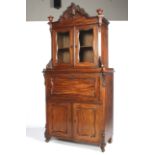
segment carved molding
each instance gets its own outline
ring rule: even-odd
[[[103,87],[106,87],[106,79],[104,73],[102,73],[102,83]]]
[[[60,21],[68,19],[71,19],[79,17],[89,17],[89,16],[82,7],[81,9],[79,5],[74,5],[76,4],[72,3],[71,4],[64,12],[60,17],[59,20]]]
[[[53,94],[53,87],[54,85],[53,78],[51,78],[51,94]]]

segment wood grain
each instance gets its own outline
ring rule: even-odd
[[[59,139],[68,140],[76,142],[95,144],[101,147],[104,152],[107,142],[111,143],[113,134],[113,74],[114,70],[108,66],[108,21],[103,16],[102,9],[98,9],[98,16],[90,18],[84,10],[72,3],[63,14],[60,18],[59,21],[53,22],[53,17],[49,17],[49,22],[52,39],[52,48],[50,61],[44,70],[46,101],[46,118],[45,135],[46,141],[49,141],[51,137],[55,137]],[[80,54],[80,52],[85,54]]]

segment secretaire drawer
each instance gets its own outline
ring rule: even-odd
[[[51,79],[51,96],[53,97],[57,97],[59,96],[61,98],[70,99],[70,98],[78,100],[94,100],[98,99],[99,95],[99,76],[91,75],[64,75],[60,74],[62,75],[52,76]]]

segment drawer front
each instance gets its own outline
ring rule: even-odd
[[[51,96],[54,97],[60,97],[64,98],[69,97],[66,99],[73,99],[88,100],[86,99],[94,100],[98,99],[99,95],[99,78],[98,76],[86,75],[61,75],[57,76],[53,76],[51,79]]]
[[[96,82],[94,78],[90,79],[85,79],[87,78],[83,79],[82,78],[80,79],[75,78],[77,79],[70,78],[72,79],[66,78],[55,78],[54,81],[53,94],[61,94],[76,95],[93,96],[95,96],[95,82]]]

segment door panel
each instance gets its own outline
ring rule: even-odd
[[[90,142],[98,142],[99,140],[99,133],[100,133],[99,129],[99,125],[100,121],[99,118],[99,113],[98,106],[90,104],[81,104],[75,103],[73,107],[73,114],[74,126],[73,124],[74,130],[74,136],[75,140],[79,141]]]
[[[86,109],[82,108],[84,109],[79,109],[76,111],[77,113],[78,128],[77,129],[78,134],[82,136],[90,136],[88,135],[94,136],[96,131],[95,130],[95,117],[96,113],[94,109]]]
[[[98,58],[97,51],[97,27],[93,25],[91,26],[80,26],[76,27],[75,36],[75,49],[76,51],[75,66],[93,66],[97,65],[97,56]]]
[[[70,104],[56,103],[51,103],[53,104],[49,105],[50,109],[49,110],[49,116],[48,114],[49,118],[50,122],[49,121],[50,125],[50,128],[52,135],[62,137],[62,138],[65,137],[70,137],[71,133],[71,106]]]
[[[73,65],[73,36],[74,38],[73,33],[73,29],[71,29],[67,28],[69,29],[58,30],[60,29],[54,30],[53,29],[52,35],[53,39],[52,46],[52,50],[53,52],[52,51],[53,56],[52,54],[53,60],[53,66],[69,66]]]

